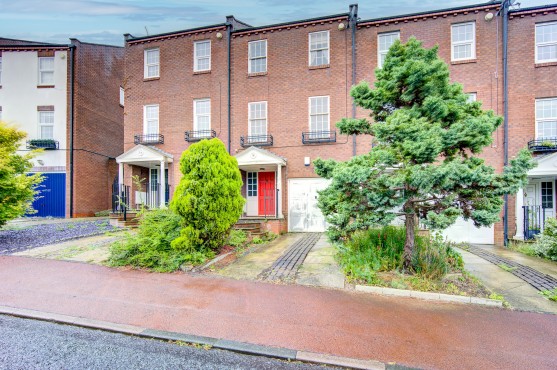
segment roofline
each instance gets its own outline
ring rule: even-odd
[[[347,11],[347,13],[343,13],[313,18],[298,20],[280,23],[261,26],[245,28],[240,30],[232,31],[233,34],[237,33],[250,32],[258,30],[273,28],[278,28],[291,25],[327,20],[345,17],[348,18],[349,14]]]
[[[226,27],[228,23],[221,23],[217,24],[205,26],[170,32],[152,35],[145,36],[135,37],[129,34],[129,38],[124,41],[127,43],[132,43],[151,40],[154,40],[162,38],[170,37],[182,34],[194,33],[194,32],[213,29]]]
[[[95,43],[82,41],[76,38],[70,38],[70,41],[77,41],[81,44],[91,45],[98,46],[107,47],[124,48],[123,46],[114,45]]]
[[[523,12],[528,12],[540,10],[555,8],[557,9],[557,2],[553,4],[542,5],[525,8],[509,10],[509,13],[514,14],[519,14]]]
[[[439,13],[443,13],[462,10],[488,7],[501,5],[502,1],[500,0],[496,0],[488,2],[463,6],[449,8],[439,9],[432,10],[414,13],[405,14],[401,15],[396,15],[385,17],[370,19],[358,21],[358,25],[362,24],[379,22],[384,21],[388,21],[396,19],[418,17],[416,16],[433,15]]]
[[[0,43],[0,49],[4,50],[9,49],[31,49],[29,50],[38,49],[49,49],[47,48],[56,49],[68,49],[72,47],[72,45],[68,44],[40,44],[36,43],[38,44],[16,45],[1,45]]]
[[[0,36],[0,39],[8,40],[13,41],[17,41],[31,44],[40,45],[63,45],[61,44],[56,44],[44,42],[40,42],[28,40],[16,39],[4,37]]]

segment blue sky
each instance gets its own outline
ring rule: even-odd
[[[253,0],[231,1],[203,0],[194,1],[184,0],[122,0],[118,1],[104,0],[0,0],[0,37],[58,43],[68,43],[70,36],[89,42],[123,45],[123,33],[130,33],[136,36],[144,36],[147,30],[151,34],[167,32],[224,22],[226,15],[233,15],[238,19],[256,26],[347,12],[349,3],[358,2],[360,18],[365,19],[480,3],[486,1],[448,0],[375,0],[368,1],[338,0],[301,1],[297,0]],[[518,0],[522,8],[553,3],[557,0]]]

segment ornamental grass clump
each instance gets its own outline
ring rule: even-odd
[[[338,259],[345,273],[351,280],[362,281],[373,284],[378,282],[377,273],[382,272],[403,271],[404,255],[404,248],[406,237],[406,230],[402,227],[390,226],[357,231],[344,243],[339,245]],[[463,267],[462,257],[447,244],[443,240],[439,235],[428,237],[415,235],[415,247],[411,267],[407,272],[429,280],[439,280],[450,271],[461,271]]]

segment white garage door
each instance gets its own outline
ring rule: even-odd
[[[460,217],[451,227],[443,231],[443,236],[450,241],[458,243],[492,244],[494,244],[494,230],[493,226],[489,227],[484,227],[478,228],[474,226],[473,221],[466,221]]]
[[[323,232],[326,228],[325,218],[317,206],[317,191],[325,188],[329,185],[329,180],[318,178],[306,178],[304,179],[289,179],[288,184],[288,215],[289,231],[294,232]]]

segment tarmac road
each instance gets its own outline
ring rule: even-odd
[[[212,369],[319,369],[323,367],[302,363],[291,363],[263,357],[245,355],[216,349],[205,349],[95,330],[0,315],[0,369],[12,370],[23,369],[27,370],[40,369]]]

